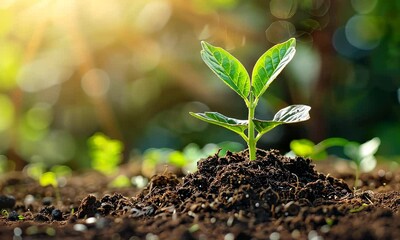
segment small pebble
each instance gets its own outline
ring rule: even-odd
[[[229,217],[228,221],[227,219],[227,226],[230,227],[232,226],[234,219],[234,217],[230,216],[232,217]]]
[[[215,223],[216,222],[216,218],[214,217],[213,216],[210,220],[211,223]]]
[[[92,224],[96,223],[97,219],[94,217],[90,217],[86,219],[85,223],[88,224]]]
[[[328,225],[323,225],[320,230],[322,233],[328,233],[330,230],[330,226]]]
[[[0,209],[9,209],[13,208],[16,202],[15,198],[14,196],[6,195],[0,195]]]
[[[278,232],[274,232],[270,234],[269,239],[272,240],[279,240],[280,238],[280,233]]]
[[[159,240],[159,237],[157,235],[150,233],[147,234],[145,239],[148,240]]]
[[[301,234],[299,230],[296,229],[292,231],[291,235],[293,239],[297,239],[300,238]]]
[[[83,224],[75,224],[73,227],[74,230],[80,232],[82,232],[87,230],[87,227]]]
[[[13,221],[18,221],[19,219],[19,214],[15,211],[11,211],[8,216],[8,220]]]
[[[22,234],[22,229],[18,227],[16,227],[15,229],[14,227],[13,233],[14,231],[14,236],[21,236]]]
[[[234,234],[233,233],[229,233],[224,236],[224,240],[234,240],[235,238]]]
[[[27,206],[28,206],[34,203],[35,199],[33,195],[28,194],[24,199],[24,205]]]
[[[52,214],[51,212],[52,218],[54,220],[59,221],[63,220],[63,215],[62,211],[58,209],[56,209],[52,210]]]

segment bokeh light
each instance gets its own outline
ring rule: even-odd
[[[378,1],[379,0],[351,0],[351,2],[352,6],[357,13],[362,14],[367,14],[372,12],[376,6]]]
[[[356,15],[349,19],[346,25],[345,30],[346,37],[349,43],[358,48],[362,50],[372,50],[378,46],[383,35],[385,30],[380,23],[379,19],[377,17],[371,16],[360,15]]]
[[[81,84],[82,88],[87,95],[93,97],[98,97],[103,96],[108,92],[110,85],[110,80],[108,74],[104,71],[100,69],[92,69],[85,73],[85,74],[82,78]]]
[[[267,40],[272,43],[279,43],[291,37],[295,34],[296,30],[295,26],[290,22],[286,21],[275,21],[268,27],[265,33],[266,33]]]
[[[9,98],[7,96],[3,95],[0,94],[0,132],[7,130],[10,127],[14,120],[14,112],[15,112],[13,104]]]
[[[283,19],[288,19],[292,17],[296,13],[298,4],[297,0],[271,0],[270,3],[270,10],[272,15],[278,18]]]

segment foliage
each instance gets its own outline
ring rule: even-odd
[[[46,186],[50,185],[54,187],[55,188],[65,185],[66,181],[65,178],[71,175],[72,174],[72,170],[68,166],[62,165],[56,165],[50,168],[46,168],[48,167],[43,163],[30,163],[25,167],[25,171],[28,176],[38,181],[41,186]]]
[[[114,188],[123,188],[130,187],[131,185],[131,181],[127,176],[123,175],[119,175],[111,181],[108,186]]]
[[[150,177],[156,173],[156,167],[160,165],[171,165],[180,168],[185,172],[195,172],[197,165],[197,161],[200,159],[205,158],[213,154],[219,153],[219,155],[225,155],[227,150],[236,151],[243,150],[243,146],[241,144],[233,142],[223,142],[218,144],[208,144],[201,148],[196,144],[192,143],[187,145],[182,151],[166,148],[159,148],[149,149],[144,152],[143,157],[142,168],[142,172],[145,176]]]
[[[111,139],[101,133],[97,133],[88,139],[89,153],[91,160],[91,164],[94,169],[107,175],[114,173],[117,169],[120,162],[121,162],[122,158],[123,145],[121,141]]]
[[[57,178],[55,173],[51,172],[45,172],[47,173],[43,173],[40,177],[39,182],[41,186],[46,186],[50,185],[56,188],[58,187],[58,183]]]
[[[333,147],[342,147],[349,143],[350,142],[346,139],[342,138],[329,138],[322,141],[317,144],[308,139],[303,139],[295,140],[291,141],[290,146],[291,152],[287,154],[290,155],[294,154],[298,156],[307,157],[308,157],[314,160],[323,160],[327,158],[328,154],[327,149]]]
[[[305,139],[293,140],[290,145],[291,151],[287,155],[291,156],[292,154],[299,156],[312,158],[314,160],[321,160],[326,159],[328,154],[327,149],[331,147],[340,147],[343,149],[343,153],[351,160],[352,165],[355,169],[355,187],[359,186],[358,185],[358,181],[360,172],[367,172],[372,171],[375,167],[377,163],[376,159],[374,155],[377,152],[381,142],[379,138],[376,137],[362,144],[357,142],[352,141],[342,138],[329,138],[324,140],[317,144],[313,143],[311,140]]]
[[[374,155],[377,152],[381,142],[379,138],[376,137],[362,144],[355,142],[349,142],[344,148],[344,153],[351,159],[355,166],[355,186],[356,188],[358,185],[359,174],[361,170],[366,172],[374,169],[376,165],[376,159]]]
[[[283,124],[300,122],[309,119],[309,113],[310,107],[305,105],[292,105],[280,110],[273,119],[268,121],[256,119],[254,115],[259,99],[279,74],[291,60],[296,52],[295,48],[296,40],[292,38],[287,41],[276,45],[264,53],[258,60],[254,66],[251,80],[244,66],[234,57],[230,53],[219,47],[215,47],[208,43],[203,41],[201,44],[203,49],[201,52],[202,59],[207,65],[217,76],[243,99],[248,109],[248,120],[240,120],[228,117],[216,112],[195,113],[190,112],[191,115],[203,121],[224,127],[240,135],[247,143],[249,150],[250,160],[255,160],[256,156],[256,144],[262,135],[279,125]],[[244,132],[247,131],[247,136]],[[257,130],[257,135],[254,134]]]

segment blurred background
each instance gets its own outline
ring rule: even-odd
[[[124,161],[153,148],[182,149],[190,143],[196,143],[200,148],[209,143],[232,141],[244,144],[241,138],[225,129],[204,123],[190,116],[187,112],[217,111],[232,117],[244,119],[248,115],[244,102],[209,70],[200,57],[200,41],[204,40],[226,49],[239,59],[250,72],[257,59],[270,47],[291,37],[298,39],[296,56],[265,94],[256,111],[257,118],[271,119],[278,110],[290,104],[307,104],[312,107],[311,119],[305,123],[278,127],[261,139],[258,148],[275,148],[287,152],[292,139],[307,138],[317,142],[330,137],[341,137],[354,141],[364,142],[374,137],[381,138],[380,156],[400,161],[400,74],[400,1],[358,0],[255,0],[251,1],[229,0],[84,0],[1,0],[0,5],[0,163],[2,171],[22,169],[26,164],[41,162],[49,166],[64,164],[76,169],[90,166],[88,139],[97,132],[122,142]]]

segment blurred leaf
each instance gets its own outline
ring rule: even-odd
[[[44,187],[50,185],[56,188],[57,186],[58,188],[58,183],[57,181],[56,174],[52,172],[46,172],[41,175],[39,181],[40,185]]]
[[[360,154],[360,155],[363,159],[364,158],[374,155],[377,152],[381,142],[379,138],[376,137],[372,139],[371,140],[364,143],[360,145],[360,150],[359,148]]]
[[[187,159],[183,153],[179,151],[174,151],[169,154],[169,160],[168,162],[173,165],[181,168],[187,164]]]
[[[250,92],[250,79],[248,74],[246,70],[242,64],[238,60],[225,50],[219,47],[215,47],[210,44],[206,42],[202,41],[201,44],[203,49],[201,52],[201,56],[203,60],[212,71],[231,88],[236,92],[244,99],[246,99]]]
[[[58,177],[62,177],[71,176],[72,174],[72,169],[70,167],[63,165],[56,165],[50,168],[51,173],[52,172]]]
[[[22,54],[19,47],[15,44],[10,42],[5,41],[1,41],[0,37],[0,60],[1,58],[0,65],[0,89],[9,90],[13,89],[16,85],[16,80],[18,72],[21,67],[21,58]]]
[[[14,106],[10,99],[5,95],[0,94],[0,132],[8,129],[14,120],[14,113],[15,111]]]
[[[25,165],[24,171],[26,171],[27,175],[32,178],[36,180],[39,180],[41,176],[42,176],[45,171],[46,166],[45,165],[44,163],[31,163],[26,166]]]
[[[105,174],[110,174],[114,173],[117,169],[118,165],[122,159],[122,155],[123,145],[121,141],[115,140],[110,139],[102,133],[97,133],[90,138],[89,138],[88,142],[89,148],[89,153],[91,157],[92,161],[91,163],[93,168]]]
[[[294,56],[296,51],[295,47],[296,45],[296,41],[293,37],[287,41],[276,45],[271,48],[260,57],[256,63],[253,70],[252,75],[252,87],[254,91],[256,98],[259,98],[266,90],[279,74],[292,59]]]
[[[290,142],[290,148],[295,154],[299,156],[308,157],[314,153],[314,150],[315,144],[311,141],[307,139],[301,139],[297,140],[294,140]]]
[[[131,186],[131,182],[129,178],[127,176],[123,175],[120,175],[118,176],[110,182],[108,186],[114,188],[126,188]]]
[[[349,142],[344,148],[344,153],[355,163],[357,168],[359,168],[364,171],[369,171],[373,170],[376,165],[376,160],[374,156],[378,149],[380,144],[380,139],[376,137],[362,144],[360,144],[356,142]]]

